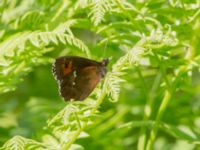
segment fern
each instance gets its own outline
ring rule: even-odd
[[[42,12],[34,11],[29,11],[17,20],[16,21],[15,25],[16,27],[14,28],[19,29],[26,29],[26,28],[30,30],[31,29],[37,29],[43,22],[44,24],[44,14]]]
[[[55,30],[54,28],[54,32],[59,33],[65,33],[65,31],[68,31],[69,34],[73,33],[70,31],[70,27],[77,23],[77,20],[73,19],[75,20],[69,20],[64,23],[60,24]]]
[[[26,32],[22,34],[17,34],[13,36],[4,42],[0,45],[0,49],[2,49],[0,53],[1,66],[6,66],[9,68],[5,69],[2,67],[1,71],[0,69],[0,74],[3,82],[1,82],[2,87],[0,87],[2,93],[3,92],[7,92],[15,89],[14,85],[18,83],[21,81],[14,78],[12,80],[12,76],[13,76],[17,73],[21,72],[27,73],[31,71],[31,68],[29,67],[30,63],[33,64],[35,63],[30,61],[31,60],[26,60],[26,56],[25,58],[23,55],[25,51],[26,53],[25,46],[29,40],[32,44],[32,45],[36,47],[36,52],[38,47],[39,48],[43,48],[46,44],[47,45],[51,43],[58,44],[59,42],[65,44],[67,43],[80,49],[85,52],[89,57],[90,55],[89,51],[87,47],[84,43],[73,36],[62,33],[50,32]],[[44,50],[39,53],[34,53],[35,52],[31,51],[25,55],[33,57],[32,58],[34,61],[34,57],[38,57],[45,53],[49,51],[50,50]],[[18,67],[16,67],[16,61],[14,61],[13,57],[18,57],[17,61],[21,60],[21,65],[18,65]],[[21,73],[18,78],[24,74],[22,73]],[[15,71],[13,71],[13,68],[15,68]],[[15,82],[16,79],[17,82]]]
[[[95,26],[96,26],[103,21],[103,20],[105,13],[110,11],[111,10],[112,10],[113,1],[111,0],[95,0],[93,1],[92,10],[89,15],[91,16],[91,19]]]
[[[13,6],[12,6],[9,8],[5,9],[2,17],[2,22],[9,23],[11,22],[20,15],[21,15],[28,10],[31,5],[31,3],[24,0],[23,1],[22,0],[18,6],[17,3],[13,2]],[[12,4],[11,0],[9,3],[8,1],[8,6],[9,4],[12,5]]]
[[[198,0],[190,1],[160,1],[106,0],[78,0],[74,1],[38,0],[34,1],[20,0],[4,1],[0,1],[0,17],[1,21],[0,32],[0,82],[1,104],[0,111],[4,113],[8,112],[13,119],[13,123],[8,127],[10,119],[0,115],[0,127],[1,135],[0,142],[5,144],[0,149],[98,149],[124,149],[137,148],[141,150],[164,149],[168,145],[170,149],[180,149],[180,141],[185,149],[189,144],[190,149],[198,149],[199,143],[199,128],[198,109],[199,77],[200,59],[198,50],[199,44],[199,4]],[[63,104],[56,92],[55,82],[49,69],[55,57],[68,54],[81,55],[99,60],[103,57],[112,57],[109,64],[107,73],[104,79],[87,99],[81,102],[69,101],[63,109]],[[11,135],[17,134],[25,136],[15,136],[9,140]],[[47,125],[42,129],[45,123],[43,121],[48,119]],[[35,120],[31,115],[37,116]]]
[[[82,41],[78,39],[73,36],[65,34],[53,32],[40,32],[42,33],[38,33],[34,34],[34,33],[30,36],[28,37],[30,41],[33,44],[37,47],[38,47],[43,44],[47,45],[51,43],[49,42],[55,43],[53,44],[58,44],[58,42],[62,42],[64,44],[68,43],[70,45],[74,46],[78,48],[84,52],[86,53],[86,55],[90,56],[89,51],[87,47]]]
[[[142,46],[146,46],[146,44],[150,41],[142,39],[138,42],[135,47],[130,50],[126,55],[122,57],[117,61],[113,67],[112,71],[108,73],[103,87],[102,92],[97,101],[96,104],[92,104],[96,107],[89,106],[85,106],[81,103],[70,103],[49,122],[48,124],[50,127],[54,127],[54,123],[56,125],[53,133],[62,141],[61,147],[69,148],[72,144],[79,136],[84,128],[89,124],[87,123],[92,122],[91,117],[96,111],[98,107],[102,102],[102,98],[104,98],[106,92],[109,96],[110,96],[112,101],[117,101],[119,96],[120,90],[120,83],[123,81],[121,76],[123,75],[123,71],[129,67],[132,67],[133,63],[135,65],[140,63],[141,59],[144,57],[145,53],[147,53],[145,48],[142,48]],[[63,140],[62,138],[64,134],[65,135]],[[71,138],[73,139],[69,139],[69,137]],[[151,38],[146,38],[149,39]]]
[[[153,34],[148,37],[145,37],[140,40],[131,50],[127,52],[127,54],[119,59],[112,68],[113,68],[111,73],[108,74],[105,82],[106,82],[105,86],[107,90],[108,95],[111,95],[111,100],[112,98],[115,102],[118,99],[120,91],[120,88],[119,83],[123,81],[121,78],[121,76],[125,73],[123,73],[125,69],[127,69],[131,67],[133,67],[133,65],[137,66],[137,65],[141,64],[142,58],[149,53],[152,48],[155,48],[156,43],[157,44],[162,47],[165,45],[169,45],[170,46],[175,44],[176,45],[177,43],[174,37],[167,37],[169,36],[168,34],[170,33],[167,33],[167,34],[161,37],[159,37],[159,40],[155,42],[156,38],[157,38],[155,34],[154,36]],[[153,42],[153,45],[149,44]],[[163,43],[163,45],[161,44],[159,43]],[[153,39],[152,37],[153,35]]]
[[[8,141],[3,145],[2,150],[23,150],[26,148],[24,147],[31,149],[35,149],[37,146],[37,148],[41,148],[46,147],[40,143],[33,140],[24,138],[25,137],[18,136],[14,136],[13,138]]]

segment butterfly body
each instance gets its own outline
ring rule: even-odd
[[[56,59],[54,63],[52,68],[53,72],[55,78],[58,82],[60,94],[65,100],[66,101],[73,99],[76,100],[84,100],[93,90],[102,78],[105,76],[106,72],[106,67],[108,63],[108,59],[104,59],[104,60],[100,62],[76,56],[66,56],[64,57],[60,57]]]

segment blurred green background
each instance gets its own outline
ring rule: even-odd
[[[172,150],[200,150],[200,81],[199,75],[200,63],[200,2],[196,0],[156,0],[121,0],[76,0],[72,1],[62,0],[0,0],[0,125],[0,144],[3,149],[9,149],[5,142],[17,135],[44,143],[45,135],[54,133],[55,126],[47,130],[47,121],[53,117],[68,104],[59,96],[57,83],[52,74],[51,66],[56,57],[70,55],[80,56],[100,61],[104,58],[110,58],[108,69],[109,74],[107,78],[110,83],[103,80],[99,85],[94,93],[106,86],[106,94],[97,112],[92,113],[89,119],[93,121],[82,130],[87,134],[84,138],[74,137],[75,141],[71,142],[79,145],[77,149],[130,150],[138,149]],[[97,102],[96,96],[89,96],[93,103]],[[155,129],[156,138],[151,141]],[[58,137],[58,143],[63,144]],[[147,147],[152,143],[153,147]]]

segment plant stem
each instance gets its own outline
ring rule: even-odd
[[[143,150],[145,145],[146,138],[145,133],[146,129],[145,128],[147,127],[142,127],[140,133],[140,135],[138,143],[138,150]],[[136,69],[140,78],[141,79],[144,91],[145,92],[143,93],[148,93],[148,89],[144,78],[139,68],[140,67],[136,67]],[[146,111],[144,113],[144,115],[143,120],[147,120],[147,115]],[[146,99],[148,99],[148,95],[146,94],[145,95]],[[145,105],[145,109],[146,110],[148,109],[146,109],[148,106],[149,105]]]
[[[64,150],[68,150],[78,137],[83,130],[84,130],[87,125],[87,122],[84,122],[82,126],[80,126],[82,127],[78,129],[75,133],[74,135],[73,133],[73,136],[68,142],[63,144],[61,149]]]
[[[155,140],[157,133],[159,125],[160,122],[164,112],[166,108],[167,107],[172,95],[171,94],[168,89],[167,91],[166,89],[163,100],[162,101],[161,105],[159,109],[158,114],[156,118],[155,123],[152,130],[150,134],[150,138],[147,144],[146,150],[152,150],[153,144]]]
[[[51,21],[55,21],[63,12],[63,10],[64,12],[66,8],[69,4],[70,3],[66,0],[64,0],[63,2],[63,6],[62,4],[60,8],[58,11],[54,16]]]
[[[146,103],[144,109],[143,121],[145,121],[149,120],[150,115],[151,113],[151,109],[152,103],[154,99],[155,95],[155,93],[157,90],[160,84],[161,78],[161,73],[158,73],[155,79],[152,87],[148,94]],[[146,139],[147,135],[146,134],[147,126],[142,126],[140,132],[140,136],[138,141],[137,148],[139,150],[144,150],[146,145]]]

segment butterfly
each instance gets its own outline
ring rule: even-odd
[[[108,65],[109,61],[109,59],[104,59],[100,62],[93,60],[81,57],[75,56],[63,56],[65,57],[60,57],[55,59],[55,61],[52,66],[52,71],[54,76],[58,83],[60,96],[61,95],[64,99],[65,101],[74,100],[81,101],[88,97],[90,94],[100,81],[106,74],[107,70],[106,66]]]

